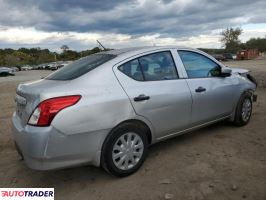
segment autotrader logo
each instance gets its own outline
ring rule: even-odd
[[[35,199],[42,200],[54,200],[54,188],[0,188],[0,200],[37,200]]]

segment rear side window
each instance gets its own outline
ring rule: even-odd
[[[69,80],[77,78],[92,70],[117,56],[109,54],[108,54],[94,54],[80,59],[68,65],[67,65],[59,70],[46,77],[46,79],[51,80]]]
[[[118,69],[128,76],[134,79],[134,80],[143,81],[147,81],[168,80],[177,79],[178,77],[175,64],[174,63],[171,53],[168,51],[164,52],[161,52],[155,53],[140,57],[134,60],[128,62],[120,66]]]
[[[143,81],[144,79],[143,74],[140,67],[138,59],[136,59],[131,61],[130,61],[120,66],[119,69],[121,71],[128,76],[134,79],[134,80]]]

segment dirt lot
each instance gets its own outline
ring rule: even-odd
[[[225,62],[229,66],[241,67],[251,69],[253,74],[259,80],[258,97],[258,102],[254,104],[254,111],[250,123],[245,127],[237,128],[225,122],[219,123],[203,129],[154,145],[150,150],[148,158],[141,169],[132,176],[120,179],[110,176],[101,169],[88,166],[55,171],[41,172],[28,169],[20,159],[13,146],[11,134],[11,116],[14,109],[14,103],[13,99],[18,82],[39,78],[48,74],[48,71],[38,71],[20,72],[14,77],[0,77],[0,187],[55,187],[56,199],[168,199],[213,199],[217,200],[222,199],[244,199],[261,200],[266,199],[266,78],[266,59],[252,61],[243,61]]]

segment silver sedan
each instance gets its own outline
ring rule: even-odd
[[[246,125],[250,120],[252,109],[252,102],[256,100],[255,90],[257,81],[246,70],[238,69],[232,70],[205,53],[196,49],[172,47],[143,47],[106,51],[85,57],[62,68],[41,80],[20,84],[17,89],[15,100],[17,106],[12,118],[13,124],[13,133],[17,150],[23,157],[27,165],[31,168],[41,170],[48,170],[86,164],[101,166],[110,173],[117,176],[127,176],[137,171],[144,161],[147,154],[148,146],[152,144],[190,131],[222,120],[229,120],[237,126]]]

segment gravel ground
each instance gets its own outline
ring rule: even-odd
[[[259,87],[257,91],[259,101],[254,104],[253,115],[249,124],[245,127],[237,128],[226,122],[222,122],[155,145],[150,148],[149,155],[142,168],[132,176],[120,179],[111,176],[99,168],[87,166],[54,171],[41,172],[28,169],[20,159],[14,148],[11,133],[11,116],[14,109],[14,94],[18,83],[39,78],[48,74],[50,71],[33,71],[19,72],[13,77],[0,77],[0,187],[55,187],[56,199],[137,199],[189,199],[193,200],[208,199],[230,199],[234,200],[239,199],[266,200],[266,194],[266,71],[266,58],[252,61],[241,61],[225,62],[229,66],[246,68],[252,70],[252,74],[258,79]]]

